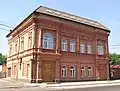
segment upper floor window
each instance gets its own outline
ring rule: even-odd
[[[15,42],[15,53],[17,53],[18,47],[18,42]]]
[[[84,42],[80,42],[80,53],[85,53],[85,46]]]
[[[91,77],[92,75],[92,67],[88,67],[88,76]]]
[[[85,67],[82,67],[81,70],[81,77],[85,77],[86,75]]]
[[[65,77],[66,75],[66,68],[67,67],[63,66],[62,65],[61,72],[62,77]]]
[[[24,50],[24,37],[22,37],[21,40],[21,50]]]
[[[92,53],[92,46],[90,42],[88,42],[87,45],[87,53],[90,54]]]
[[[74,40],[70,40],[70,52],[75,52],[75,41]]]
[[[62,40],[62,46],[61,44],[62,48],[62,51],[67,51],[67,40]]]
[[[54,41],[53,36],[52,34],[47,32],[48,33],[44,33],[43,38],[43,48],[49,49],[53,49],[54,45]]]
[[[104,55],[104,47],[102,43],[100,42],[98,42],[97,48],[99,56],[100,55]]]
[[[75,72],[75,68],[76,67],[72,66],[70,68],[70,76],[73,77],[76,75]]]
[[[10,44],[9,52],[9,56],[13,55],[12,54],[12,44]]]
[[[28,48],[31,48],[32,46],[32,33],[30,33],[32,32],[28,33]]]

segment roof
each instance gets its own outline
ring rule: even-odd
[[[96,21],[95,21],[85,18],[74,15],[64,12],[50,8],[42,6],[39,7],[33,12],[17,26],[17,27],[12,30],[6,37],[8,37],[14,30],[15,32],[15,29],[21,25],[25,20],[26,22],[26,19],[28,19],[32,14],[36,12],[39,13],[45,14],[56,17],[61,18],[72,21],[76,22],[90,26],[105,30],[109,32],[110,32],[110,30],[100,23]]]

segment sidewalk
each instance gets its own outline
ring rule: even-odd
[[[113,81],[110,80],[108,81],[94,81],[80,82],[69,82],[57,84],[47,84],[47,87],[56,87],[60,86],[58,87],[69,86],[76,86],[89,85],[95,85],[99,84],[97,85],[103,84],[107,84],[120,83],[120,80],[111,80]]]
[[[15,88],[20,88],[24,86],[23,84],[17,83],[12,82],[1,79],[0,80],[0,89],[4,89]]]
[[[5,78],[5,79],[2,80],[7,81],[11,83],[12,85],[10,86],[17,87],[39,87],[51,89],[66,89],[70,88],[68,89],[72,88],[70,89],[75,88],[86,88],[84,87],[88,88],[86,87],[92,87],[107,86],[116,85],[120,85],[120,80],[114,80],[110,81],[112,80],[106,81],[94,81],[80,82],[67,82],[58,84],[54,84],[40,83],[26,83],[21,81],[17,81]]]

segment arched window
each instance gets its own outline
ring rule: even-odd
[[[81,67],[81,77],[85,77],[86,75],[86,71],[85,67]]]
[[[66,67],[64,66],[62,66],[61,73],[62,77],[65,77],[66,75]]]
[[[100,42],[98,42],[97,48],[99,56],[100,55],[104,55],[104,47],[102,43]]]
[[[49,49],[53,49],[54,41],[52,34],[47,32],[48,33],[44,33],[43,38],[43,48]]]
[[[88,76],[91,77],[92,75],[92,67],[88,67]]]
[[[71,66],[70,69],[70,76],[73,77],[76,75],[76,71],[74,70],[76,70],[75,67],[76,66]]]

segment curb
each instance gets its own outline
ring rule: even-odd
[[[101,84],[97,85],[92,85],[80,86],[75,86],[71,87],[73,86],[63,87],[57,87],[49,88],[47,89],[54,90],[59,90],[70,89],[68,90],[73,89],[84,88],[88,88],[101,87],[106,87],[115,86],[119,86],[120,84],[120,83],[118,84],[103,84],[105,85]]]
[[[51,85],[46,85],[46,87],[49,87],[47,88],[52,87],[60,87],[73,86],[81,86],[85,85],[83,86],[88,85],[102,85],[100,84],[104,85],[117,83],[120,83],[120,82],[112,82],[108,83],[96,83],[88,84],[90,83],[86,84],[74,84],[76,85],[71,84],[67,85],[69,84],[63,85],[58,84],[54,85],[50,86]]]

